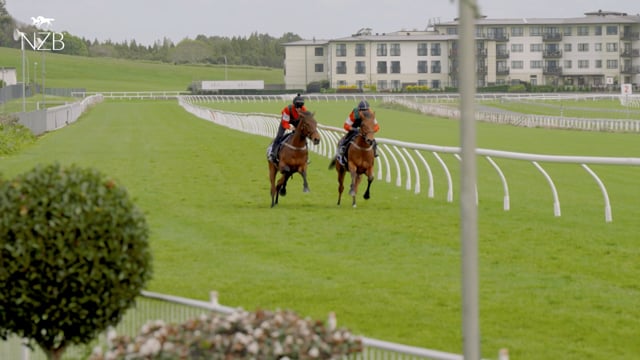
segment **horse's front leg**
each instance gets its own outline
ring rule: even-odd
[[[366,190],[363,196],[364,199],[367,200],[370,198],[370,188],[371,184],[373,181],[374,180],[373,171],[371,168],[367,173],[367,181],[368,181]]]
[[[301,175],[303,179],[303,192],[306,193],[310,192],[310,190],[307,179],[307,174],[306,167],[304,168],[302,168],[299,172]]]
[[[277,170],[275,166],[270,161],[269,163],[269,171],[270,185],[271,185],[270,189],[271,201],[271,207],[274,207],[277,203],[277,194],[275,181]]]
[[[280,196],[286,196],[287,191],[286,187],[288,180],[291,175],[291,173],[287,172],[285,172],[279,180],[278,182],[277,189]]]
[[[349,194],[352,196],[352,207],[356,207],[356,201],[357,189],[361,179],[361,175],[354,171],[352,173],[351,171],[351,176],[352,180]]]

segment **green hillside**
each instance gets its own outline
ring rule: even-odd
[[[225,65],[174,65],[163,63],[137,61],[109,58],[84,57],[32,51],[26,49],[25,56],[27,66],[25,72],[30,74],[26,78],[32,80],[35,68],[36,78],[40,84],[42,73],[42,65],[44,61],[46,72],[45,83],[46,87],[72,88],[84,88],[88,91],[185,91],[192,81],[203,80],[258,80],[264,80],[265,84],[284,84],[284,77],[282,69],[241,66],[229,66],[225,69]],[[18,75],[18,81],[22,81],[22,55],[20,50],[0,47],[0,67],[16,68]]]

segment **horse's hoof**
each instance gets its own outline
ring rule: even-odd
[[[366,200],[368,200],[370,197],[370,195],[368,194],[366,194],[362,197]]]
[[[310,189],[308,188],[304,188],[303,191],[305,193],[309,193],[310,191]]]
[[[280,196],[286,196],[286,188],[285,190],[284,188],[280,190],[279,193]]]

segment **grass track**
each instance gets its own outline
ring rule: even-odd
[[[303,195],[300,177],[294,177],[281,204],[271,210],[265,148],[270,139],[248,135],[211,124],[187,114],[173,102],[107,102],[92,109],[75,124],[45,136],[37,144],[16,156],[0,159],[0,168],[6,177],[28,169],[40,162],[58,161],[96,167],[124,184],[146,214],[151,227],[155,274],[149,290],[206,300],[209,290],[218,290],[223,304],[248,308],[289,308],[316,318],[324,318],[329,311],[337,311],[339,323],[369,337],[461,353],[459,210],[457,204],[446,203],[439,188],[434,200],[376,180],[372,186],[372,199],[366,202],[359,197],[359,208],[335,207],[337,194],[335,172],[326,170],[328,159],[312,154],[309,177],[312,193]],[[532,167],[518,162],[504,162],[511,177],[513,206],[511,212],[502,212],[500,188],[495,185],[496,175],[489,172],[479,178],[480,284],[482,347],[484,357],[494,357],[500,347],[509,347],[512,358],[525,359],[561,358],[566,359],[632,358],[640,352],[639,335],[640,297],[637,237],[638,195],[628,195],[637,185],[638,169],[612,169],[603,176],[612,183],[612,201],[620,206],[612,224],[604,223],[599,195],[593,181],[575,181],[578,170],[555,165],[548,170],[561,175],[558,185],[567,199],[563,204],[563,217],[553,218],[549,190]],[[530,145],[512,134],[513,147],[534,147],[538,129],[531,129]],[[452,137],[451,126],[434,120],[429,137],[437,137],[440,126]],[[397,122],[420,120],[389,111]],[[341,123],[343,110],[337,110],[331,121]],[[383,137],[395,138],[393,125]]]

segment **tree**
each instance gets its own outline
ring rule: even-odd
[[[0,338],[5,339],[11,334],[30,339],[30,345],[37,344],[47,355],[48,359],[60,359],[66,348],[73,344],[86,344],[109,327],[117,324],[151,276],[151,257],[147,241],[148,230],[144,216],[134,205],[123,188],[94,169],[55,164],[46,166],[39,166],[9,181],[0,181]]]

